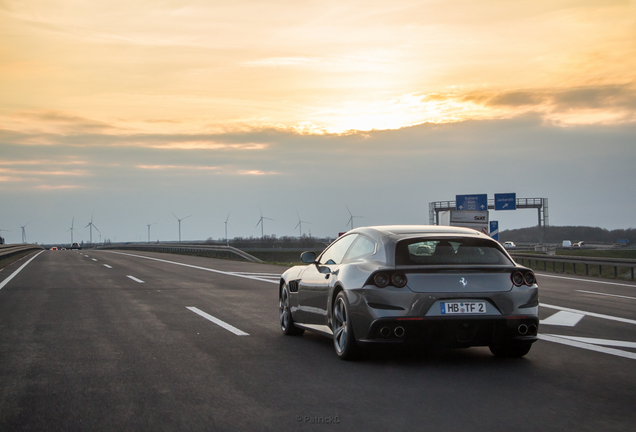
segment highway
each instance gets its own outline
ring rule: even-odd
[[[523,359],[495,359],[486,347],[446,351],[402,349],[370,352],[356,363],[338,360],[330,340],[307,332],[301,337],[282,336],[278,321],[277,277],[285,269],[279,266],[179,255],[126,251],[64,251],[35,252],[0,271],[0,431],[304,431],[451,431],[634,430],[636,414],[636,283],[595,280],[538,273],[541,307],[540,339]]]

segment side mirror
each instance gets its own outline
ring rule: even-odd
[[[301,261],[304,263],[311,264],[315,263],[316,259],[316,255],[315,252],[310,251],[306,251],[301,254]]]

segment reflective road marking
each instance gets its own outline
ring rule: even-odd
[[[133,276],[129,275],[126,276],[136,282],[141,283],[145,283],[144,281],[137,278]]]
[[[576,290],[577,292],[581,292],[585,293],[594,294],[598,295],[615,297],[628,299],[632,299],[636,300],[636,297],[623,296],[619,295],[604,293],[594,292],[582,290]]]
[[[177,265],[186,267],[193,268],[226,275],[245,278],[255,280],[277,284],[279,283],[279,280],[271,280],[256,276],[249,276],[242,274],[232,272],[228,272],[214,269],[197,266],[176,262],[155,258],[126,253],[109,251],[102,251],[104,252],[118,254],[140,258]]]
[[[34,259],[40,254],[44,251],[41,251],[30,259],[25,263],[9,276],[1,282],[0,283],[0,290],[22,270]]]
[[[537,275],[544,277],[548,277],[562,279],[578,281],[582,282],[586,282],[611,285],[625,286],[629,287],[636,288],[636,285],[632,284],[627,284],[612,282],[608,282],[596,280],[576,278],[570,277],[558,276],[549,274],[541,273],[534,273]]]
[[[632,324],[636,324],[636,320],[634,320],[595,313],[568,308],[557,306],[541,303],[539,307],[544,307],[554,309],[581,314],[588,316],[610,320]]]
[[[249,336],[249,334],[238,329],[229,324],[202,311],[195,307],[185,307],[195,313],[210,321],[231,332],[239,336]]]
[[[599,345],[629,348],[636,349],[636,342],[619,341],[603,339],[591,338],[571,336],[555,335],[547,335],[549,336],[553,336],[590,344]]]
[[[540,325],[547,325],[566,326],[573,327],[586,315],[582,314],[564,311],[560,311],[555,314],[545,319],[540,321]]]
[[[589,350],[613,355],[626,358],[635,359],[636,361],[636,353],[598,346],[593,344],[586,343],[579,341],[556,335],[539,334],[538,338],[542,340],[553,342],[561,344],[580,348]]]
[[[104,266],[110,269],[112,269],[112,267],[110,265],[104,264]]]

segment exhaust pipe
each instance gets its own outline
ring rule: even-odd
[[[396,337],[400,337],[399,338],[404,336],[405,332],[404,328],[400,326],[399,326],[394,329],[394,333]]]
[[[519,325],[518,330],[519,334],[524,335],[528,332],[528,326],[524,324],[520,324],[522,325]]]
[[[528,333],[533,335],[537,333],[537,326],[534,324],[532,324],[528,326]]]
[[[389,337],[391,334],[391,330],[387,327],[383,327],[382,329],[381,327],[380,334],[384,337]]]

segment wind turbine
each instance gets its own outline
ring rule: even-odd
[[[72,224],[70,229],[65,232],[69,232],[70,230],[71,236],[71,245],[72,245],[74,241],[73,236],[73,232],[77,232],[78,234],[80,233],[75,230],[74,229],[74,216],[72,219]]]
[[[302,224],[303,222],[309,224],[310,224],[310,222],[304,221],[302,221],[299,215],[298,210],[297,213],[298,219],[298,223],[294,228],[294,229],[299,228],[299,237],[302,237]]]
[[[178,220],[179,230],[179,242],[181,242],[181,221],[186,219],[192,216],[193,215],[190,215],[180,219],[173,213],[172,213],[174,217]]]
[[[349,229],[353,229],[353,219],[356,218],[364,218],[361,216],[355,216],[353,215],[347,205],[346,207],[350,215],[350,218],[347,224],[350,224],[351,228]]]
[[[148,230],[148,243],[150,243],[150,228],[153,224],[154,225],[158,223],[153,223],[151,224],[147,224]]]
[[[231,212],[229,212],[227,217],[224,223],[225,225],[225,233],[226,245],[229,246],[229,241],[227,231],[228,226],[228,222]]]
[[[25,244],[26,242],[26,233],[25,229],[27,225],[28,225],[33,221],[31,221],[29,222],[23,226],[21,226],[22,234],[22,243]]]
[[[95,228],[100,234],[101,237],[101,233],[100,231],[93,223],[93,213],[91,216],[91,221],[84,227],[90,227],[90,244],[92,244],[92,229]]]
[[[263,221],[265,220],[269,220],[273,221],[275,220],[267,217],[265,217],[263,216],[262,211],[259,204],[260,218],[257,224],[256,223],[256,227],[260,224],[261,226],[262,238],[264,238],[264,225]]]

